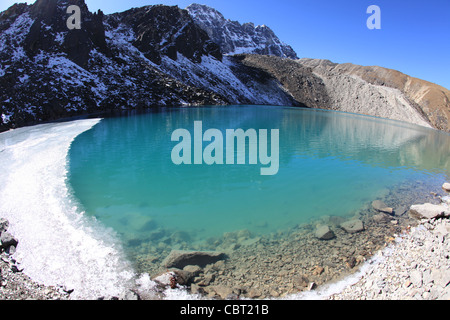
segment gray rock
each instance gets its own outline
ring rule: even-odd
[[[192,272],[184,270],[176,269],[172,269],[171,271],[175,273],[177,283],[181,285],[189,285],[192,281],[194,279],[194,275]]]
[[[308,291],[311,291],[317,288],[317,284],[314,282],[310,282],[312,283],[309,283],[308,287]]]
[[[439,225],[434,229],[434,233],[443,237],[447,237],[447,236],[450,232],[450,226],[440,225]]]
[[[133,301],[140,300],[140,298],[138,294],[133,291],[129,290],[120,295],[119,300],[129,301]]]
[[[355,233],[359,232],[364,231],[364,225],[362,221],[357,219],[349,221],[348,221],[341,224],[340,227],[346,231],[348,233]]]
[[[226,299],[233,294],[233,289],[222,285],[220,285],[212,287],[212,290],[223,299]]]
[[[396,207],[394,211],[394,214],[397,216],[402,216],[409,211],[409,208],[406,206],[401,205],[401,206]]]
[[[450,193],[450,183],[444,183],[442,187],[442,189],[448,193]]]
[[[335,235],[333,231],[327,226],[318,226],[315,232],[316,239],[317,238],[321,240],[329,240],[335,238]]]
[[[0,218],[0,234],[3,234],[1,233],[6,232],[9,226],[9,221],[3,218]]]
[[[376,200],[372,202],[372,206],[376,211],[385,213],[389,214],[393,214],[394,212],[393,208],[388,207],[383,201],[379,200]]]
[[[393,218],[389,215],[381,212],[381,213],[374,215],[373,218],[374,221],[380,223],[384,222],[388,222],[392,220]]]
[[[1,236],[0,237],[0,247],[7,249],[11,246],[17,247],[18,241],[17,239],[13,237],[10,233],[6,232],[2,232]]]
[[[417,270],[412,270],[410,274],[410,279],[413,285],[414,285],[419,288],[422,286],[423,277],[421,272]]]
[[[167,272],[163,272],[159,274],[152,278],[152,280],[156,282],[162,286],[165,287],[171,286],[173,278],[174,279],[176,279],[176,275],[175,272],[171,271]]]
[[[427,221],[423,221],[416,227],[411,228],[410,232],[400,235],[391,252],[384,254],[380,250],[379,255],[384,257],[385,261],[381,264],[375,265],[365,274],[360,282],[347,288],[342,292],[332,297],[332,299],[339,300],[379,299],[386,300],[411,299],[430,300],[450,298],[450,274],[448,264],[449,241],[443,240],[450,229],[450,221],[446,219],[433,219]]]
[[[175,268],[182,269],[189,265],[196,265],[201,267],[205,267],[206,265],[214,263],[220,260],[226,259],[224,253],[213,251],[191,251],[177,250],[173,250],[165,259],[162,263],[164,267],[169,268]]]
[[[13,245],[12,245],[8,247],[6,251],[7,253],[7,254],[11,255],[15,255],[14,254],[16,251],[16,247]]]
[[[192,273],[195,277],[197,276],[202,272],[202,268],[196,265],[188,265],[184,267],[183,270]]]
[[[306,288],[310,283],[310,282],[306,276],[302,275],[295,276],[292,280],[295,286],[299,287],[300,288]]]
[[[260,241],[260,237],[256,237],[254,238],[246,239],[239,242],[239,245],[244,246],[251,246],[255,244],[259,241]]]
[[[206,292],[204,292],[203,288],[196,284],[191,284],[191,293],[194,294],[203,294]]]
[[[409,211],[409,215],[414,218],[419,219],[432,219],[440,217],[446,217],[450,216],[450,210],[447,205],[443,204],[438,205],[427,203],[426,204],[414,205],[411,206]]]
[[[215,274],[213,273],[208,273],[202,278],[199,277],[194,279],[195,281],[196,279],[196,284],[200,285],[201,286],[209,286],[215,279]]]
[[[437,270],[432,270],[431,274],[431,278],[435,285],[445,288],[449,283],[450,285],[450,273],[446,270],[441,269]]]
[[[257,298],[259,298],[262,294],[260,290],[256,288],[250,288],[248,292],[248,297],[252,299]]]

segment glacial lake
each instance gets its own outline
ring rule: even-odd
[[[160,240],[176,249],[201,249],[201,245],[228,232],[247,230],[254,235],[269,234],[326,216],[350,216],[400,184],[426,183],[435,188],[448,180],[450,169],[450,135],[435,130],[395,121],[344,113],[285,107],[259,106],[221,106],[217,107],[162,108],[143,113],[130,113],[115,117],[106,117],[91,129],[75,138],[69,152],[68,183],[82,210],[119,234],[125,245],[132,246],[151,241],[155,247]],[[213,128],[225,133],[229,129],[279,130],[279,169],[276,175],[261,175],[262,164],[209,164],[175,165],[171,158],[172,150],[178,143],[171,140],[172,132],[183,127],[193,134],[195,121],[202,121],[203,131]],[[170,243],[177,235],[181,240]],[[192,163],[194,163],[194,148],[192,148]],[[203,149],[211,142],[203,142]]]

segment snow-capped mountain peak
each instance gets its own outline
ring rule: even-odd
[[[219,45],[224,54],[262,54],[294,59],[298,58],[296,52],[288,45],[282,42],[268,26],[262,25],[256,26],[250,22],[242,24],[236,21],[232,21],[224,17],[220,12],[215,9],[205,5],[195,4],[190,4],[186,9],[194,20],[201,28],[207,32],[212,41]]]

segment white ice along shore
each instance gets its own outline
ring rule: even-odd
[[[67,174],[67,156],[71,143],[76,136],[96,125],[100,120],[94,119],[52,124],[46,124],[18,129],[0,134],[0,215],[10,221],[10,231],[19,241],[15,257],[24,269],[23,271],[34,280],[47,285],[61,285],[74,290],[71,299],[96,299],[103,296],[117,296],[130,286],[134,273],[121,248],[113,232],[103,227],[82,213],[66,184]]]

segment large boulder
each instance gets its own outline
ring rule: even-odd
[[[212,251],[192,251],[176,250],[172,250],[170,254],[167,256],[163,262],[163,266],[167,268],[175,268],[182,269],[189,265],[196,265],[202,267],[204,267],[209,264],[212,264],[220,260],[225,259],[225,254],[220,252]]]
[[[427,203],[423,204],[410,206],[409,215],[414,218],[419,219],[432,219],[442,217],[449,217],[450,215],[450,209],[448,205],[444,204],[443,203],[438,205]]]

